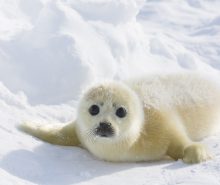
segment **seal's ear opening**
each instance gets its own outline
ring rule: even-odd
[[[57,145],[70,146],[80,146],[80,143],[77,136],[75,128],[75,122],[74,122],[67,124],[53,124],[41,125],[28,122],[26,122],[24,123],[19,125],[18,128],[20,130],[31,135],[49,143]]]

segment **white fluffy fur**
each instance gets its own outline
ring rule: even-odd
[[[83,96],[79,104],[77,118],[74,122],[63,127],[55,127],[48,130],[43,127],[37,128],[30,124],[22,125],[21,128],[25,131],[50,143],[65,145],[80,145],[87,149],[96,156],[107,161],[142,161],[162,159],[166,154],[174,159],[182,158],[184,162],[191,163],[201,162],[210,159],[210,155],[204,146],[195,142],[216,132],[220,125],[220,90],[217,84],[202,75],[193,73],[187,73],[183,74],[153,75],[140,79],[129,80],[123,83],[115,82],[108,82],[94,86],[87,91]],[[110,122],[115,132],[114,137],[107,138],[103,138],[93,133],[98,124],[103,121]],[[100,113],[96,116],[91,116],[88,111],[89,107],[93,104],[100,105]],[[121,106],[125,107],[128,113],[125,118],[118,118],[115,114],[116,109]]]
[[[127,142],[126,146],[130,145],[131,146],[138,138],[144,122],[144,114],[143,110],[142,103],[139,99],[136,93],[126,86],[125,84],[117,82],[107,82],[104,84],[100,84],[93,87],[86,93],[80,102],[78,110],[78,115],[76,123],[77,129],[79,132],[78,136],[80,140],[84,147],[89,149],[93,154],[103,159],[108,160],[116,160],[120,155],[114,155],[112,150],[116,151],[119,153],[124,154],[120,151],[120,147],[123,151],[123,144]],[[105,121],[110,122],[114,128],[115,132],[114,138],[100,138],[91,133],[98,125],[100,121]],[[118,108],[122,105],[127,108],[129,108],[128,116],[122,119],[117,117],[115,114],[116,108],[112,107],[114,103]],[[101,113],[96,116],[91,116],[88,112],[88,108],[93,104],[98,104],[100,103],[105,103],[101,107]],[[113,154],[111,157],[110,154]]]

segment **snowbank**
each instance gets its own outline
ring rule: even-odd
[[[133,59],[139,57],[139,52],[144,56],[144,49],[140,45],[142,31],[139,24],[135,20],[136,16],[139,11],[141,2],[131,1],[54,1],[44,2],[35,0],[33,3],[27,4],[24,1],[8,2],[2,9],[6,12],[3,17],[3,22],[9,23],[18,21],[17,25],[5,24],[3,29],[0,33],[3,38],[0,43],[0,59],[1,57],[0,67],[3,72],[0,77],[4,84],[14,92],[22,90],[27,95],[30,102],[34,104],[44,103],[51,104],[56,104],[69,101],[73,99],[77,99],[80,92],[83,87],[88,84],[99,79],[120,77],[121,68],[123,68],[120,63],[126,64],[126,60],[132,56]],[[9,32],[11,29],[15,30],[4,37],[4,33]],[[13,6],[9,12],[7,8],[9,6]],[[121,72],[126,73],[126,69]],[[35,10],[32,13],[31,9]]]

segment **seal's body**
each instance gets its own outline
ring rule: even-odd
[[[125,81],[126,82],[108,82],[96,85],[89,89],[83,96],[79,104],[76,120],[72,123],[65,125],[61,124],[57,125],[39,126],[29,123],[21,125],[22,130],[50,143],[64,145],[81,146],[87,149],[96,156],[104,160],[117,162],[122,161],[140,161],[157,160],[162,158],[167,155],[176,160],[181,158],[185,163],[196,163],[211,159],[204,145],[195,142],[216,132],[220,126],[220,89],[214,82],[198,74],[188,73],[185,74],[152,75],[145,78]]]

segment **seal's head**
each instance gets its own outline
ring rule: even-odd
[[[78,115],[77,119],[80,137],[83,138],[84,143],[88,141],[89,142],[95,144],[101,144],[113,143],[128,139],[131,137],[135,140],[139,136],[143,122],[144,118],[143,108],[141,103],[136,93],[123,83],[115,82],[107,82],[102,84],[97,85],[91,88],[85,93],[80,102],[78,110]]]

